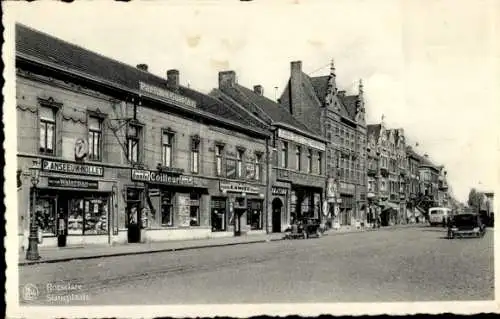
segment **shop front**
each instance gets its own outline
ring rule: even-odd
[[[290,223],[289,219],[287,206],[290,190],[290,185],[285,183],[277,183],[271,187],[271,215],[271,231],[274,233],[279,233]]]
[[[131,169],[131,184],[124,185],[125,201],[125,221],[127,229],[127,242],[132,243],[141,242],[164,241],[182,239],[189,239],[208,238],[210,231],[208,213],[208,192],[206,180],[198,177],[183,175],[182,171],[173,169],[166,171]]]
[[[266,218],[264,206],[265,193],[266,189],[264,186],[237,182],[219,181],[219,186],[217,191],[211,194],[210,206],[211,216],[211,225],[212,237],[228,236],[229,235],[239,236],[244,234],[261,233],[265,233],[266,222]]]
[[[339,211],[340,216],[339,217],[340,225],[351,225],[353,219],[356,215],[356,206],[355,185],[342,182],[340,184],[340,195],[341,201]]]
[[[54,160],[39,159],[40,177],[36,187],[31,186],[28,192],[30,206],[26,215],[31,217],[29,210],[35,200],[35,221],[41,234],[40,247],[56,246],[60,247],[91,244],[109,244],[111,239],[110,226],[113,217],[112,213],[113,201],[113,191],[116,187],[116,180],[104,180],[104,168],[98,165]]]

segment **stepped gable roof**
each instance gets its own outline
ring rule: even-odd
[[[244,107],[246,107],[249,103],[259,108],[264,113],[274,122],[281,122],[304,132],[322,139],[322,138],[312,131],[304,124],[295,118],[293,116],[288,110],[264,96],[257,94],[252,90],[238,84],[235,84],[231,87],[225,87],[221,89],[222,92]]]
[[[376,141],[377,141],[380,135],[381,127],[382,127],[381,124],[371,124],[367,125],[367,135],[370,136],[374,136],[375,140]]]
[[[324,105],[327,92],[328,88],[328,82],[330,75],[326,76],[310,77],[307,74],[303,73],[302,78],[309,82],[321,104]],[[346,95],[342,96],[337,93],[338,100],[340,104],[340,115],[352,121],[355,121],[357,101],[358,97],[357,95]]]
[[[20,24],[16,24],[16,53],[20,53],[73,70],[77,71],[106,80],[133,90],[139,90],[139,81],[167,90],[167,79],[91,51],[84,48]],[[178,93],[197,102],[197,109],[219,116],[224,119],[229,120],[248,127],[265,129],[266,127],[249,115],[235,110],[230,106],[208,95],[180,85]]]

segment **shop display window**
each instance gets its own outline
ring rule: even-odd
[[[263,214],[262,209],[263,205],[261,200],[248,200],[247,219],[247,225],[249,225],[251,230],[260,230],[264,227],[262,225],[263,223]]]
[[[190,196],[190,226],[200,226],[200,194],[196,193],[191,193]]]
[[[173,226],[173,211],[174,213],[173,204],[173,195],[172,193],[167,191],[163,191],[161,195],[161,204],[162,226]]]
[[[108,213],[109,207],[107,198],[96,198],[84,199],[80,198],[78,199],[72,199],[69,201],[68,224],[68,235],[100,235],[108,233],[109,226],[108,219],[109,215]]]
[[[224,199],[212,199],[211,204],[211,219],[212,231],[214,232],[221,231],[225,231],[226,229],[226,200]]]
[[[44,235],[55,235],[55,225],[56,203],[55,198],[37,198],[36,211],[37,221],[37,225]]]

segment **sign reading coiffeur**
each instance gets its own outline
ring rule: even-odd
[[[193,185],[194,181],[192,176],[178,175],[173,176],[168,174],[155,171],[133,169],[131,172],[131,179],[134,181],[138,181],[154,183],[162,184],[185,185]]]

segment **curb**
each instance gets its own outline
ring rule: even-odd
[[[276,238],[272,239],[262,239],[243,242],[237,242],[207,245],[198,245],[175,248],[166,248],[150,250],[126,252],[111,253],[105,254],[85,256],[78,256],[54,259],[18,262],[18,266],[27,266],[31,265],[42,264],[66,262],[76,260],[84,260],[111,257],[117,257],[129,255],[133,255],[152,254],[157,253],[178,251],[220,247],[250,244],[261,243],[272,241],[281,241],[285,238]],[[411,228],[411,226],[401,227],[393,227],[389,226],[384,228],[372,229],[356,230],[350,231],[334,232],[323,234],[323,236],[332,236],[343,235],[375,231],[383,231],[399,229]]]
[[[86,256],[78,256],[62,258],[42,260],[30,261],[19,262],[17,266],[26,266],[40,264],[57,263],[62,262],[66,262],[74,260],[82,260],[103,258],[110,257],[116,257],[130,255],[155,254],[154,253],[170,252],[177,251],[198,249],[205,248],[210,248],[239,245],[259,243],[263,243],[271,241],[280,241],[284,238],[275,238],[273,239],[262,239],[243,242],[225,243],[221,244],[207,245],[200,245],[190,246],[175,248],[167,248],[151,250],[138,251],[128,252],[124,252],[105,254]]]

